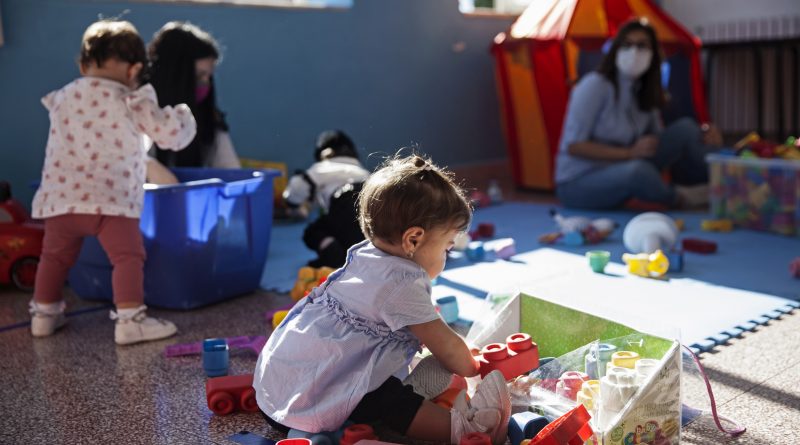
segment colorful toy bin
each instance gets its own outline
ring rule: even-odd
[[[176,309],[191,309],[257,290],[265,264],[270,240],[273,209],[273,178],[280,173],[275,170],[190,168],[174,168],[173,172],[181,183],[173,185],[147,185],[140,225],[147,255],[144,268],[145,303],[151,306]],[[71,287],[82,298],[93,300],[112,300],[111,267],[109,260],[96,238],[86,238],[75,266],[71,269],[68,280]]]
[[[542,415],[552,422],[581,403],[590,411],[595,444],[624,445],[637,443],[660,444],[678,444],[680,440],[682,359],[679,341],[641,332],[623,324],[521,293],[502,304],[487,310],[481,320],[475,322],[467,335],[467,340],[480,346],[500,341],[517,332],[526,333],[537,343],[541,356],[557,357],[551,361],[542,364],[529,375],[511,381],[509,386],[512,396],[512,412],[530,411]],[[599,381],[607,390],[600,389],[599,403],[591,403],[596,392],[586,390],[591,398],[583,397],[578,401],[562,396],[557,383],[569,375],[584,375],[586,354],[601,355],[600,344],[614,345],[619,351],[623,348],[644,358],[652,359],[652,367],[638,379],[633,369],[613,367]],[[653,440],[639,442],[633,439],[647,426],[653,431]],[[620,383],[612,378],[619,374],[630,375],[629,381],[620,378]],[[581,440],[570,443],[585,443]]]
[[[773,159],[743,158],[711,154],[706,157],[709,164],[711,189],[710,193],[711,213],[714,218],[732,220],[737,226],[757,230],[768,231],[791,236],[800,235],[800,161]]]

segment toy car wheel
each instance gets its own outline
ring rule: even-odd
[[[255,397],[255,391],[252,387],[244,390],[240,397],[240,405],[242,410],[248,412],[255,412],[259,410]]]
[[[32,292],[34,288],[35,278],[39,262],[38,258],[29,257],[27,258],[23,258],[14,263],[11,269],[11,279],[15,286],[19,289],[26,292]]]
[[[208,406],[215,414],[220,415],[225,415],[229,414],[233,411],[235,407],[234,400],[231,394],[224,392],[217,392],[210,397],[208,401]]]

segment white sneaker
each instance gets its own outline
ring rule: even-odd
[[[451,438],[450,443],[454,444],[458,444],[465,435],[475,432],[481,432],[493,437],[492,432],[498,429],[502,416],[499,409],[487,408],[479,409],[472,407],[466,398],[466,392],[462,391],[456,396],[451,413]]]
[[[177,330],[176,326],[171,322],[162,319],[147,317],[146,312],[147,306],[141,304],[132,315],[119,315],[118,312],[110,311],[110,319],[116,320],[115,333],[115,342],[119,345],[125,345],[148,341],[157,340],[169,337],[175,334]]]
[[[479,409],[489,408],[498,409],[500,413],[501,417],[498,427],[489,433],[495,445],[503,444],[507,438],[507,428],[511,413],[511,404],[510,397],[504,375],[499,370],[495,370],[485,376],[477,387],[475,393],[470,402],[473,408]]]
[[[453,378],[453,374],[442,366],[440,362],[431,354],[421,360],[408,376],[403,380],[403,384],[410,385],[414,388],[414,392],[423,396],[428,400],[432,400],[437,396],[443,393],[450,385]]]
[[[44,337],[52,335],[58,329],[62,327],[66,324],[66,319],[64,314],[65,304],[63,300],[57,303],[45,305],[38,304],[32,300],[29,304],[29,311],[31,315],[31,332],[34,337]]]

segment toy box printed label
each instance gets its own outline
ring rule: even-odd
[[[643,389],[627,406],[615,426],[609,429],[604,436],[603,443],[607,445],[677,445],[680,441],[680,391],[681,383],[680,378],[681,358],[677,344],[667,352],[662,366]]]

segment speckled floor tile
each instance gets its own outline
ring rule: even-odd
[[[149,309],[149,314],[173,320],[179,327],[179,334],[170,339],[125,347],[117,347],[113,341],[113,322],[108,319],[108,304],[80,300],[69,294],[67,300],[71,311],[77,311],[63,330],[50,338],[32,339],[27,326],[0,332],[0,373],[3,377],[0,394],[0,444],[46,443],[63,444],[93,443],[160,444],[235,444],[228,437],[243,430],[275,439],[283,437],[270,429],[258,414],[236,414],[222,417],[213,415],[207,408],[205,398],[205,378],[199,356],[165,358],[162,352],[167,345],[200,341],[204,338],[246,335],[269,335],[271,328],[263,315],[265,311],[283,306],[290,301],[289,296],[258,292],[207,307],[186,311]],[[702,361],[708,371],[723,414],[744,422],[750,430],[742,437],[730,441],[703,422],[694,423],[685,430],[683,443],[695,445],[730,443],[755,445],[793,443],[792,427],[800,422],[794,407],[800,406],[800,394],[790,386],[800,379],[800,314],[797,312],[703,356]],[[28,322],[28,295],[4,289],[0,293],[0,327]],[[250,351],[232,350],[230,362],[231,374],[251,373],[257,357]],[[403,437],[391,436],[392,441],[404,442]]]
[[[266,436],[273,433],[258,414],[239,414],[223,417],[214,416],[207,408],[205,398],[205,379],[200,356],[165,358],[162,352],[167,345],[192,342],[215,336],[268,335],[270,330],[263,316],[264,311],[287,304],[289,298],[260,292],[226,302],[190,311],[169,311],[150,309],[149,314],[170,319],[179,326],[180,334],[166,340],[122,347],[113,343],[113,322],[109,320],[107,309],[83,313],[70,319],[67,326],[51,337],[33,340],[27,327],[0,332],[0,356],[8,358],[0,362],[4,383],[0,388],[0,411],[11,415],[0,416],[1,443],[87,443],[87,437],[93,443],[230,443],[227,438],[238,431],[247,430]],[[248,350],[232,350],[230,365],[231,374],[251,373],[258,355]],[[18,312],[27,305],[27,296],[10,295],[3,305],[7,313]]]
[[[685,431],[685,444],[696,444],[720,443],[729,444],[776,444],[799,444],[796,428],[800,420],[800,388],[796,385],[800,377],[800,363],[780,372],[750,390],[719,406],[720,412],[725,416],[735,420],[746,427],[747,431],[738,438],[728,438],[716,431],[709,418],[697,424],[691,424]]]

